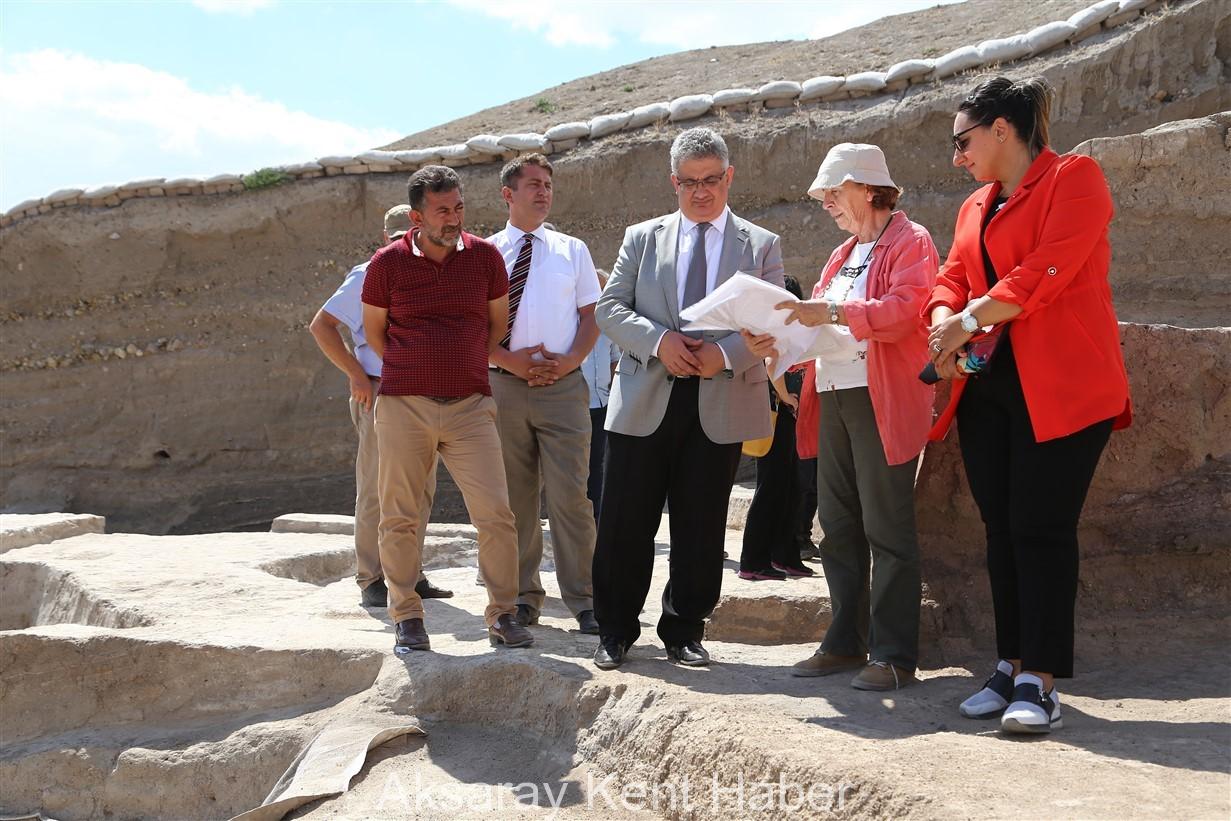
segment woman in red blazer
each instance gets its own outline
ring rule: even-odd
[[[985,524],[999,663],[983,688],[960,705],[966,717],[1001,717],[1001,728],[1010,732],[1047,732],[1062,725],[1054,677],[1072,677],[1074,608],[1078,575],[1077,523],[1094,471],[1112,430],[1127,426],[1131,418],[1127,380],[1108,280],[1109,255],[1108,228],[1114,206],[1099,164],[1087,156],[1058,155],[1047,146],[1051,89],[1042,78],[1016,82],[1000,76],[982,83],[960,104],[953,128],[954,164],[986,184],[965,201],[957,218],[954,241],[923,315],[930,320],[929,350],[938,375],[954,380],[950,401],[930,435],[941,439],[956,416],[967,477]],[[979,328],[998,327],[999,341],[987,369],[967,378],[965,347]]]

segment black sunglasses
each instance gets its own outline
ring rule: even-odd
[[[977,123],[951,136],[953,146],[955,150],[960,153],[964,153],[971,138],[962,136],[969,132],[987,124],[981,123]]]

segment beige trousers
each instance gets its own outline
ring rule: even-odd
[[[378,543],[378,529],[380,517],[380,499],[378,489],[378,451],[374,425],[374,410],[366,410],[352,397],[349,402],[351,420],[358,438],[358,446],[355,464],[356,493],[354,523],[354,535],[356,555],[356,581],[360,589],[365,589],[374,582],[383,579]],[[429,519],[436,487],[435,461],[433,461],[422,502],[422,515],[425,522]],[[379,388],[380,378],[370,377],[374,399]],[[419,535],[419,547],[422,552],[426,531],[424,526]]]
[[[461,491],[470,518],[478,533],[479,569],[489,597],[484,619],[489,626],[501,615],[516,613],[517,581],[517,552],[514,519],[509,504],[497,430],[495,401],[481,393],[443,403],[421,396],[378,396],[375,407],[375,426],[379,451],[378,477],[380,501],[379,554],[389,592],[389,616],[394,622],[423,617],[423,606],[413,587],[421,572],[421,534],[427,524],[421,501],[438,453]]]
[[[519,582],[518,602],[541,612],[545,597],[539,570],[543,553],[543,536],[540,520],[540,487],[545,487],[554,558],[561,598],[574,616],[593,608],[592,567],[595,543],[594,507],[586,496],[591,430],[589,411],[589,390],[580,371],[575,371],[551,386],[531,387],[517,376],[493,371],[489,376],[497,408],[497,421],[511,506],[517,523]]]

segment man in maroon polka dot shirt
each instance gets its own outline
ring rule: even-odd
[[[430,649],[422,602],[414,589],[421,567],[418,533],[427,525],[419,504],[437,453],[462,492],[471,521],[478,530],[479,567],[490,599],[484,615],[492,643],[521,648],[532,643],[532,633],[514,621],[518,589],[517,542],[496,426],[496,410],[488,381],[488,356],[505,334],[508,312],[508,276],[501,254],[494,246],[463,230],[464,202],[460,179],[451,168],[430,165],[412,174],[407,188],[413,230],[373,255],[363,288],[364,326],[369,345],[383,361],[380,389],[375,406],[381,516],[378,547],[389,593],[389,614],[395,625],[395,652]]]

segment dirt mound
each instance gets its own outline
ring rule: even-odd
[[[529,96],[405,137],[387,147],[399,149],[464,142],[476,134],[542,133],[557,123],[581,120],[695,93],[709,93],[726,88],[756,88],[767,82],[784,79],[799,82],[810,77],[886,69],[901,60],[937,57],[960,46],[1030,30],[1035,26],[1066,18],[1090,4],[1081,0],[1041,0],[1025,3],[1008,0],[968,0],[957,5],[946,5],[884,18],[824,39],[784,41],[696,49],[655,58],[563,83]]]

